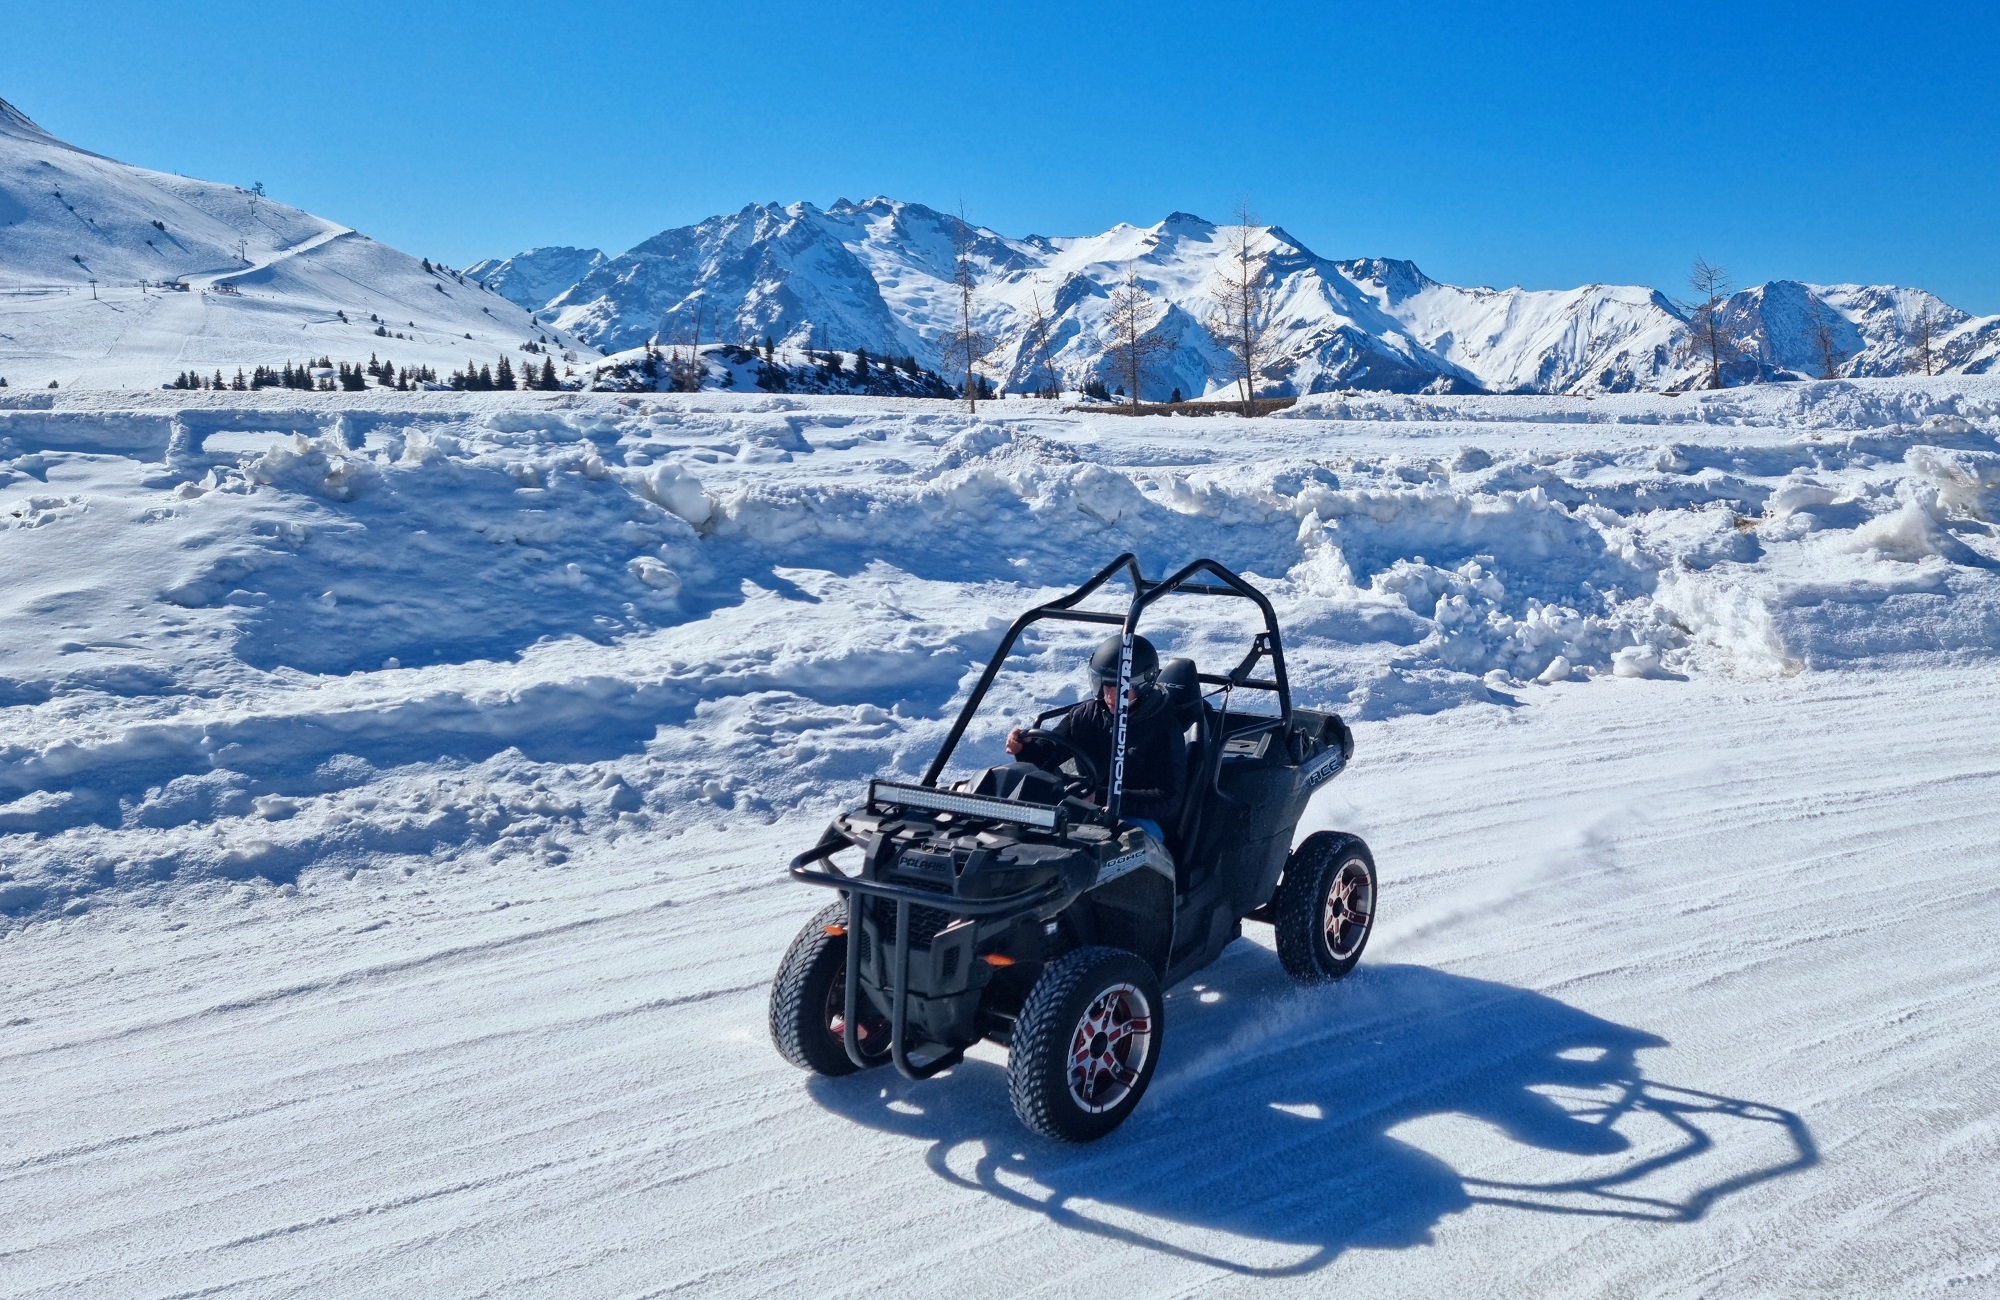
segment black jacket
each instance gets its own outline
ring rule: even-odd
[[[1149,818],[1168,828],[1174,825],[1185,799],[1187,741],[1165,692],[1155,685],[1142,690],[1128,717],[1127,756],[1122,811],[1125,816]],[[1097,798],[1105,799],[1112,768],[1110,758],[1116,717],[1100,696],[1076,704],[1046,729],[1073,741],[1095,763],[1101,778]],[[1059,746],[1029,736],[1018,758],[1052,770],[1068,757]]]

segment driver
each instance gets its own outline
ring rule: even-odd
[[[1121,812],[1126,819],[1145,828],[1164,844],[1163,824],[1174,824],[1182,807],[1185,792],[1186,740],[1165,690],[1156,683],[1161,662],[1153,645],[1143,636],[1134,635],[1127,721],[1127,756]],[[1116,634],[1102,641],[1091,657],[1090,671],[1097,688],[1094,697],[1074,705],[1046,729],[1072,742],[1094,763],[1100,779],[1096,797],[1105,799],[1113,766],[1110,760],[1116,722],[1114,714],[1122,639]],[[1022,760],[1053,771],[1067,756],[1061,747],[1016,728],[1007,736],[1006,751]]]

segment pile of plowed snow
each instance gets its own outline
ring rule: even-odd
[[[310,870],[558,868],[580,844],[770,818],[844,798],[869,774],[919,771],[1009,618],[1131,549],[1151,574],[1208,554],[1254,577],[1277,604],[1300,697],[1365,719],[1515,701],[1544,688],[1616,691],[1623,677],[1778,676],[1899,660],[1990,656],[2000,641],[2000,380],[1817,384],[1692,398],[1316,398],[1277,420],[1088,417],[1018,400],[967,413],[947,403],[729,396],[457,395],[67,397],[0,415],[0,775],[0,910],[13,924],[115,901],[164,902],[231,882],[290,890]],[[1073,696],[1087,637],[1032,636],[963,755],[991,754],[1010,719]],[[1190,600],[1165,607],[1147,629],[1174,651],[1216,664],[1240,654],[1243,609]]]

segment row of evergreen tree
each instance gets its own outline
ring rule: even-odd
[[[330,358],[316,363],[310,362],[296,367],[288,360],[279,369],[258,365],[248,375],[239,367],[233,380],[226,379],[219,369],[211,376],[204,376],[192,370],[180,373],[169,386],[174,389],[197,390],[201,389],[243,391],[276,387],[306,391],[331,391],[335,386],[332,380],[315,380],[313,369],[332,368]]]
[[[501,355],[495,367],[480,365],[476,369],[469,362],[464,370],[452,372],[447,381],[452,389],[468,391],[504,391],[525,390],[558,391],[564,386],[555,369],[552,358],[545,358],[539,371],[531,363],[525,363],[518,377],[508,357]]]
[[[239,368],[232,381],[219,370],[209,377],[192,370],[178,374],[168,387],[179,390],[215,390],[244,391],[273,388],[307,391],[364,391],[377,386],[404,392],[439,382],[436,370],[427,366],[408,366],[399,370],[393,363],[371,356],[368,363],[334,363],[329,357],[297,366],[288,361],[277,368],[257,366],[247,375]],[[529,362],[517,374],[509,358],[502,355],[495,366],[468,364],[464,370],[452,372],[446,381],[452,389],[468,391],[562,390],[563,383],[551,358],[545,357],[539,369]],[[314,371],[332,371],[332,375],[316,375]]]
[[[247,374],[239,367],[233,379],[227,379],[219,369],[210,377],[191,370],[179,374],[168,387],[181,390],[247,391],[276,388],[304,391],[366,391],[372,384],[405,392],[437,381],[436,370],[427,366],[411,366],[398,370],[393,363],[371,356],[369,363],[335,363],[328,357],[296,366],[288,361],[276,368],[258,365]],[[331,376],[316,376],[314,371],[334,371]]]
[[[925,373],[913,355],[871,357],[865,349],[857,348],[855,352],[855,373],[863,382],[867,380],[873,365],[902,369],[914,379]],[[845,364],[841,354],[837,351],[808,347],[803,351],[807,360],[837,375],[843,373]],[[759,345],[754,339],[747,350],[753,357],[760,349],[764,360],[770,362],[775,360],[776,345],[773,336],[767,333]]]
[[[865,349],[857,348],[854,353],[853,377],[856,382],[866,385],[871,379],[871,372],[877,366],[887,369],[902,369],[913,378],[919,378],[924,373],[913,355],[871,358]],[[808,349],[805,356],[822,369],[837,377],[847,374],[846,362],[841,353],[834,351],[815,352]],[[770,359],[768,335],[766,359]]]

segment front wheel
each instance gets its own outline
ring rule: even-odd
[[[1029,992],[1012,1033],[1009,1077],[1011,1102],[1021,1123],[1048,1138],[1075,1143],[1091,1142],[1113,1131],[1135,1108],[1153,1076],[1160,1049],[1162,997],[1153,969],[1131,952],[1095,945],[1070,952],[1048,965]]]
[[[1287,973],[1304,984],[1344,978],[1356,966],[1372,930],[1377,900],[1376,868],[1369,849],[1359,837],[1337,832],[1317,832],[1301,843],[1288,858],[1272,907],[1278,954]]]
[[[770,1036],[781,1055],[793,1065],[827,1076],[847,1075],[857,1069],[844,1046],[847,903],[831,904],[811,918],[789,947],[772,985],[769,1009]],[[859,1000],[857,1034],[864,1059],[871,1068],[890,1059],[890,1026],[862,994]]]

